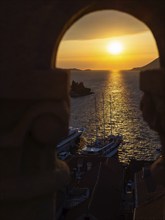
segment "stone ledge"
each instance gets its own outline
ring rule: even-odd
[[[18,121],[16,125],[9,130],[5,132],[0,134],[0,148],[5,148],[7,147],[14,148],[22,146],[23,143],[27,133],[31,128],[35,134],[37,134],[38,139],[46,128],[50,132],[46,132],[46,136],[41,137],[41,139],[46,141],[47,139],[48,143],[46,144],[50,144],[48,140],[51,136],[55,146],[56,143],[57,145],[57,137],[62,138],[65,134],[66,136],[66,129],[68,126],[69,109],[65,101],[58,102],[50,102],[46,101],[48,102],[42,102],[36,103],[26,110],[20,121]],[[46,117],[44,116],[50,116],[54,117],[53,124],[46,120],[48,122],[47,126],[37,126],[38,130],[38,133],[35,125],[39,124],[42,125],[39,123],[40,119],[42,123],[42,117]],[[58,129],[58,136],[54,135],[53,127],[55,131],[56,126]],[[51,127],[48,126],[49,122],[51,125]],[[36,123],[36,119],[38,119],[37,124]],[[33,130],[32,128],[34,125]]]
[[[18,99],[16,100],[25,99],[33,99],[31,100],[37,99],[42,100],[49,99],[58,99],[58,100],[68,96],[69,90],[69,75],[67,70],[60,69],[50,70],[52,69],[44,70],[34,70],[28,71],[25,69],[21,71],[23,72],[16,72],[16,71],[12,74],[7,73],[5,72],[1,73],[0,82],[0,98],[5,99]]]

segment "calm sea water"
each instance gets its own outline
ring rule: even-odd
[[[124,144],[119,149],[119,159],[121,162],[128,163],[133,158],[140,160],[154,160],[158,155],[156,148],[160,148],[160,141],[156,132],[152,131],[144,121],[143,122],[142,114],[139,107],[142,93],[139,89],[139,71],[134,71],[112,72],[106,71],[71,71],[71,81],[74,80],[79,82],[82,81],[86,87],[89,87],[95,93],[92,95],[76,98],[71,98],[71,110],[70,125],[76,127],[85,127],[86,130],[83,136],[83,142],[90,142],[94,140],[96,136],[96,128],[98,131],[99,136],[108,135],[111,131],[115,134],[122,134],[123,136]]]

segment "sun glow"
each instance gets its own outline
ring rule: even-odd
[[[102,11],[94,12],[86,15],[72,25],[70,29],[67,30],[60,43],[58,49],[57,54],[58,55],[54,54],[55,60],[55,67],[67,69],[72,69],[74,68],[84,70],[84,69],[99,70],[126,70],[135,68],[143,66],[147,64],[155,59],[159,56],[157,46],[154,38],[152,33],[145,24],[128,14],[121,12],[113,10],[104,10]]]
[[[114,55],[118,55],[122,53],[123,51],[123,44],[121,42],[117,41],[113,41],[109,43],[108,43],[107,47],[107,51],[111,54]]]

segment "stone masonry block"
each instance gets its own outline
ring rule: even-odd
[[[163,69],[152,69],[154,70],[150,70],[142,71],[140,74],[140,88],[143,92],[147,92],[153,95],[164,96],[165,96],[165,70]]]

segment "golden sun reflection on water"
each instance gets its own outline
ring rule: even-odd
[[[147,124],[143,121],[141,112],[139,108],[139,105],[142,93],[139,89],[139,72],[125,72],[115,71],[111,72],[105,71],[94,71],[82,73],[72,75],[76,81],[83,81],[86,87],[90,87],[96,94],[71,100],[72,109],[71,116],[71,120],[70,125],[78,127],[84,126],[86,129],[84,136],[86,141],[90,142],[94,140],[96,136],[96,123],[97,125],[98,135],[102,138],[105,129],[105,137],[110,133],[112,127],[112,133],[117,134],[123,134],[124,144],[119,149],[118,155],[121,162],[129,163],[131,158],[152,160],[155,156],[155,149],[160,145],[159,138],[156,133],[150,130]],[[95,109],[95,96],[97,105]],[[111,115],[110,112],[110,104],[111,106]],[[109,101],[111,96],[111,102]]]

